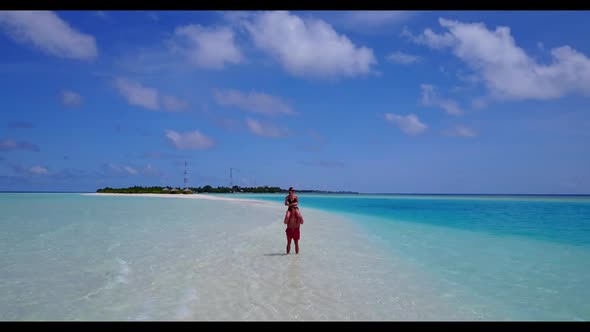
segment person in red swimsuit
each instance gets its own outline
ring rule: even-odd
[[[290,252],[291,240],[294,240],[295,246],[295,251],[297,255],[299,252],[299,247],[298,242],[300,238],[300,225],[303,224],[303,219],[299,211],[298,204],[298,197],[294,195],[294,190],[293,187],[289,188],[289,195],[285,199],[285,205],[289,206],[284,222],[287,226],[286,232],[287,240],[287,244],[286,251],[288,255]]]

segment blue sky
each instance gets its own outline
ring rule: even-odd
[[[229,185],[229,167],[234,167],[234,185],[272,185],[310,189],[416,193],[590,193],[590,41],[590,15],[586,12],[384,12],[324,12],[110,11],[58,12],[0,12],[0,190],[92,191],[103,186],[158,185],[182,186],[184,159],[189,163],[189,186]]]

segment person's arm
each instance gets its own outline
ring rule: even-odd
[[[287,195],[285,198],[284,204],[285,206],[289,206],[291,205],[287,203],[288,197]]]

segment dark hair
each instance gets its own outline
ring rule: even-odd
[[[290,186],[289,191],[294,191],[293,187],[291,187]]]

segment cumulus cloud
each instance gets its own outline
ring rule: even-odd
[[[39,146],[35,144],[30,143],[21,141],[17,141],[13,139],[7,138],[3,139],[0,139],[0,151],[19,150],[26,150],[30,151],[39,152],[40,150]]]
[[[173,96],[164,95],[162,98],[162,105],[165,110],[171,112],[175,112],[187,110],[189,107],[189,103],[186,101],[180,99]]]
[[[147,164],[142,170],[142,174],[147,176],[158,177],[162,176],[163,174],[160,170],[154,167],[150,164]]]
[[[208,149],[214,146],[215,144],[214,140],[202,134],[200,131],[196,130],[191,132],[181,133],[171,130],[165,130],[165,136],[176,149],[183,150],[197,150]]]
[[[158,90],[151,88],[145,87],[137,82],[131,81],[125,78],[118,77],[115,81],[115,86],[121,95],[126,99],[129,104],[142,107],[151,110],[156,110],[160,108],[160,104],[158,102]]]
[[[288,132],[286,129],[278,127],[268,123],[263,123],[259,121],[252,119],[246,119],[246,124],[249,130],[254,134],[259,136],[276,138],[281,137],[287,136]]]
[[[144,86],[138,82],[133,81],[120,77],[114,81],[115,87],[122,96],[126,99],[129,104],[155,111],[162,109],[171,112],[186,110],[189,106],[188,102],[182,100],[172,96],[162,94],[161,92],[154,88]]]
[[[124,165],[123,170],[126,172],[131,175],[137,175],[138,173],[139,172],[135,169],[129,166],[125,166]]]
[[[486,108],[488,104],[485,98],[476,98],[472,100],[471,104],[472,108],[477,109],[481,109]]]
[[[292,108],[280,98],[267,94],[253,91],[248,93],[244,93],[239,90],[228,90],[222,91],[214,90],[214,96],[218,104],[225,106],[233,106],[249,112],[270,115],[282,115],[280,114],[290,115],[295,114]]]
[[[350,26],[360,26],[364,28],[382,27],[388,25],[402,22],[409,18],[412,14],[411,12],[403,11],[389,11],[383,10],[375,11],[367,10],[365,11],[360,10],[356,11],[343,12],[343,18],[347,21]]]
[[[37,165],[30,167],[26,167],[20,164],[10,163],[8,166],[11,171],[7,177],[14,178],[18,178],[25,179],[31,176],[56,176],[53,174],[45,167]]]
[[[145,87],[139,83],[123,78],[117,78],[115,81],[115,86],[121,95],[125,97],[129,104],[143,107],[152,110],[158,110],[159,108],[158,93],[157,89]]]
[[[346,164],[340,161],[319,160],[315,160],[317,161],[302,162],[303,165],[315,167],[327,168],[331,169],[344,168]]]
[[[137,169],[134,168],[130,166],[113,164],[108,162],[107,167],[110,171],[115,173],[118,174],[133,175],[137,175],[138,173]]]
[[[185,159],[189,158],[188,156],[177,154],[164,152],[154,151],[150,151],[152,152],[147,152],[140,155],[141,158],[148,159],[157,160],[178,159]]]
[[[436,49],[440,49],[452,46],[454,42],[454,38],[450,33],[438,34],[428,28],[424,30],[423,34],[416,36],[414,36],[407,28],[403,28],[401,35],[407,37],[416,43],[425,45],[431,48]]]
[[[413,64],[421,61],[422,58],[419,56],[413,55],[398,51],[396,51],[386,56],[387,60],[393,63],[406,65],[407,64]]]
[[[446,132],[447,136],[466,137],[475,137],[479,134],[476,131],[470,128],[460,124],[458,125],[457,125],[452,129]]]
[[[339,11],[328,11],[314,14],[318,17],[322,18],[339,28],[350,31],[373,34],[390,33],[394,28],[394,26],[410,19],[415,13],[407,11],[364,10],[345,11],[341,10]]]
[[[274,11],[272,12],[264,12],[249,16],[250,19],[243,19],[242,22],[257,47],[267,53],[280,63],[287,72],[295,76],[320,78],[337,77],[351,77],[371,73],[371,67],[377,63],[372,50],[366,47],[358,47],[346,36],[338,33],[327,23],[321,20],[311,18],[303,19],[286,11]]]
[[[2,27],[6,34],[16,41],[22,43],[32,45],[49,55],[65,58],[81,60],[89,60],[94,59],[99,55],[94,36],[82,33],[76,30],[54,13],[50,11],[0,11],[0,27]]]
[[[442,109],[447,113],[451,115],[459,115],[463,114],[463,112],[457,103],[457,102],[451,99],[440,97],[433,85],[426,84],[421,84],[421,103],[425,106],[433,106],[438,107]]]
[[[46,168],[39,166],[34,166],[29,169],[29,171],[30,173],[36,175],[48,175],[49,173],[49,172]]]
[[[239,64],[245,59],[236,44],[234,38],[234,34],[230,27],[206,27],[194,24],[176,28],[175,34],[185,46],[183,50],[191,63],[198,67],[210,69],[223,69],[226,64]]]
[[[482,23],[464,23],[457,21],[440,18],[438,23],[448,31],[440,34],[435,33],[431,29],[427,29],[417,37],[407,33],[412,40],[432,48],[445,49],[451,49],[454,55],[463,61],[481,78],[493,97],[497,99],[512,100],[523,100],[527,99],[546,100],[559,98],[567,94],[579,93],[585,95],[590,95],[590,59],[585,55],[569,46],[563,46],[551,49],[550,52],[553,58],[551,64],[541,64],[527,54],[522,48],[518,47],[509,27],[499,26],[494,30],[490,30]]]
[[[64,105],[68,107],[78,107],[82,105],[83,99],[78,93],[68,90],[64,90],[61,94],[61,100],[63,104]]]
[[[395,125],[403,132],[409,135],[413,136],[421,134],[427,129],[427,125],[421,122],[418,117],[414,114],[410,114],[405,116],[391,113],[386,113],[384,116],[385,120]]]

